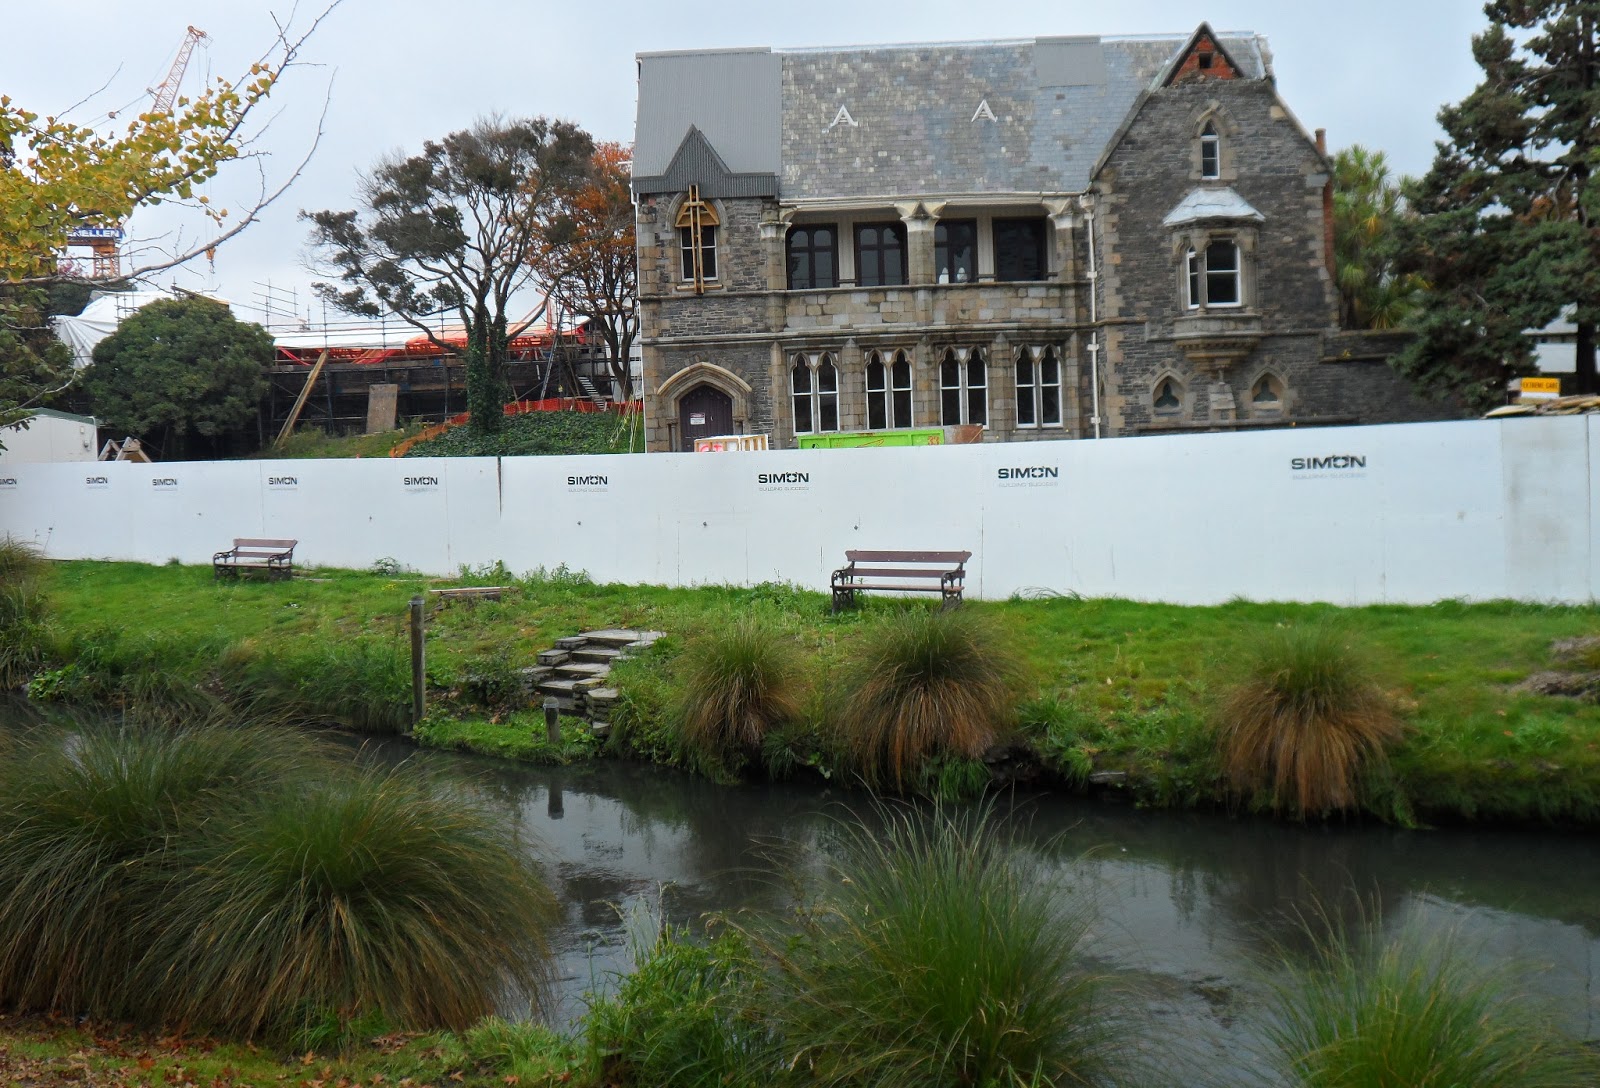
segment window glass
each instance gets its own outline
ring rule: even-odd
[[[1282,410],[1282,400],[1279,384],[1275,378],[1270,375],[1264,375],[1255,383],[1251,397],[1252,411],[1261,415],[1276,415]]]
[[[800,226],[791,229],[787,236],[788,287],[793,290],[827,289],[837,286],[836,229],[832,224]]]
[[[941,363],[940,372],[941,400],[941,425],[948,426],[960,424],[963,395],[962,384],[962,369],[953,352],[947,351]]]
[[[717,278],[716,248],[716,237],[717,227],[713,225],[702,225],[700,229],[702,278],[708,280]],[[682,260],[681,267],[682,280],[691,281],[695,280],[694,267],[695,248],[694,243],[694,231],[692,227],[680,227],[679,231]]]
[[[866,287],[902,285],[906,283],[905,234],[902,224],[864,224],[856,227],[857,285]]]
[[[941,283],[960,283],[975,282],[977,278],[977,224],[975,220],[951,220],[938,222],[935,229],[935,263],[937,280]]]
[[[1201,295],[1200,281],[1201,277],[1198,254],[1193,248],[1189,248],[1186,255],[1186,294],[1185,303],[1187,308],[1192,309],[1199,308]]]
[[[791,372],[792,396],[794,416],[794,429],[796,434],[810,433],[814,430],[812,407],[812,378],[811,371],[804,357],[797,356]]]
[[[1207,246],[1205,253],[1206,301],[1207,306],[1230,306],[1239,305],[1241,301],[1239,279],[1239,249],[1232,241],[1216,241]]]
[[[838,375],[837,370],[830,357],[825,355],[817,370],[818,402],[818,418],[819,430],[825,432],[835,432],[839,430],[838,407]]]
[[[1037,426],[1035,371],[1031,357],[1024,351],[1018,358],[1016,364],[1017,408],[1017,422],[1020,427]]]
[[[1160,413],[1178,412],[1181,408],[1181,398],[1174,382],[1170,377],[1162,380],[1157,386],[1153,402],[1154,409]]]
[[[1217,179],[1220,175],[1220,139],[1213,123],[1207,122],[1203,129],[1200,140],[1201,160],[1201,177],[1208,179]]]
[[[892,393],[891,405],[892,409],[891,419],[893,427],[902,428],[913,427],[911,366],[903,352],[897,352],[891,371]]]
[[[982,353],[974,349],[969,359],[967,367],[967,415],[964,423],[986,425],[986,366]]]
[[[995,250],[995,278],[999,281],[1036,281],[1047,279],[1047,266],[1045,252],[1046,223],[1043,218],[997,219],[993,221],[993,234]]]
[[[885,367],[875,352],[866,367],[866,382],[868,415],[867,426],[868,430],[880,430],[888,428],[887,376]]]
[[[1039,422],[1041,426],[1059,426],[1062,420],[1061,409],[1060,368],[1053,350],[1047,350],[1038,367],[1040,394]]]

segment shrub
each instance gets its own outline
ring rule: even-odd
[[[44,662],[49,635],[46,623],[46,603],[42,588],[47,562],[37,548],[31,543],[0,537],[0,691],[23,687]]]
[[[1013,713],[1011,661],[994,632],[970,609],[947,611],[912,609],[897,612],[869,630],[845,682],[841,743],[857,772],[870,786],[902,789],[907,779],[915,781],[923,763],[941,757],[976,759],[992,744]]]
[[[360,732],[379,734],[404,733],[411,725],[409,664],[398,637],[390,638],[358,638],[294,652],[266,653],[248,642],[234,644],[222,654],[224,680],[235,692],[236,705],[251,709],[264,708],[280,720],[316,724],[336,724]]]
[[[591,1061],[599,1083],[618,1086],[712,1088],[770,1083],[774,1072],[774,1037],[758,1011],[761,973],[745,940],[737,933],[723,933],[705,945],[692,941],[687,933],[666,927],[643,955],[635,971],[623,979],[616,995],[593,1002],[585,1022]]]
[[[842,854],[834,861],[820,901],[801,913],[801,935],[777,947],[783,990],[773,1004],[792,1066],[807,1070],[817,1085],[912,1084],[936,1088],[972,1085],[1095,1085],[1109,1082],[1113,1067],[1124,1064],[1120,1016],[1102,979],[1086,972],[1079,956],[1092,917],[982,812],[959,819],[937,811],[927,818],[890,814],[881,832],[859,829],[844,832]]]
[[[759,757],[769,731],[797,719],[801,709],[799,656],[792,642],[766,622],[746,615],[723,627],[717,627],[687,645],[682,656],[684,680],[679,711],[683,741],[695,762],[708,773],[737,772],[748,760]]]
[[[1375,930],[1353,940],[1335,935],[1321,936],[1310,966],[1289,966],[1275,989],[1274,1016],[1267,1033],[1283,1071],[1301,1088],[1455,1088],[1474,1084],[1501,1088],[1555,1088],[1595,1082],[1596,1064],[1554,1029],[1546,1012],[1517,992],[1503,971],[1476,967],[1451,936],[1427,937],[1412,930],[1386,942]]]
[[[1281,628],[1264,641],[1248,664],[1244,678],[1223,698],[1216,726],[1221,769],[1235,790],[1251,795],[1270,789],[1273,809],[1291,808],[1300,818],[1350,808],[1354,803],[1362,766],[1385,759],[1387,746],[1400,737],[1401,726],[1363,661],[1334,628],[1319,626]]]
[[[283,730],[209,728],[192,730],[97,729],[31,740],[0,771],[0,1001],[13,1007],[279,1038],[352,1038],[352,1025],[387,1022],[401,1028],[460,1027],[493,1010],[510,986],[538,998],[551,898],[521,852],[493,818],[462,798],[436,793],[393,774],[343,774],[305,739]]]

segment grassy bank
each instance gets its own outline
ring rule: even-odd
[[[1355,793],[1356,807],[1388,820],[1600,824],[1600,726],[1594,702],[1518,688],[1533,673],[1594,668],[1580,656],[1564,661],[1557,643],[1600,634],[1600,610],[1504,603],[1362,608],[1238,602],[1205,608],[1056,598],[969,603],[964,611],[988,626],[1007,668],[1008,713],[994,727],[988,765],[963,752],[927,755],[903,786],[951,795],[983,785],[1001,754],[1007,773],[1122,793],[1153,806],[1229,805],[1268,809],[1271,797],[1241,792],[1227,778],[1217,752],[1216,718],[1259,647],[1284,629],[1323,627],[1361,656],[1401,731],[1385,762],[1369,767]],[[512,586],[502,601],[431,603],[428,648],[430,718],[417,733],[424,743],[546,762],[629,755],[722,777],[810,774],[853,780],[852,709],[839,680],[901,621],[904,606],[880,597],[855,613],[829,616],[825,595],[778,584],[745,589],[597,586],[565,570],[517,578],[497,570],[463,579]],[[206,568],[81,562],[53,564],[42,582],[50,618],[31,692],[38,698],[116,706],[165,707],[189,716],[223,704],[378,731],[404,728],[407,715],[405,605],[410,596],[447,583],[404,573],[319,571],[286,583],[215,584]],[[684,700],[698,644],[751,618],[798,662],[793,708],[761,736],[713,759],[686,742]],[[604,745],[569,728],[559,749],[544,742],[542,722],[526,707],[518,671],[562,635],[611,626],[649,627],[670,633],[647,657],[621,665],[614,675],[624,696]]]

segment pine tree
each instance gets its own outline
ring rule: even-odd
[[[1473,52],[1485,78],[1467,98],[1442,110],[1438,118],[1447,135],[1430,171],[1408,194],[1418,216],[1409,224],[1413,266],[1432,284],[1436,295],[1414,321],[1420,337],[1395,361],[1398,367],[1424,386],[1461,393],[1476,407],[1500,400],[1506,378],[1529,369],[1532,349],[1523,331],[1543,327],[1570,308],[1577,326],[1576,392],[1596,392],[1595,331],[1600,318],[1600,0],[1492,0],[1484,6],[1491,26],[1473,39]]]

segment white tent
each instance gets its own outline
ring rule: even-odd
[[[94,346],[115,331],[120,322],[137,310],[153,302],[176,297],[171,294],[157,290],[142,289],[125,292],[97,292],[81,313],[74,317],[59,317],[55,319],[55,334],[68,345],[73,354],[75,367],[80,370],[91,365]],[[212,299],[225,305],[232,305],[223,299]]]

